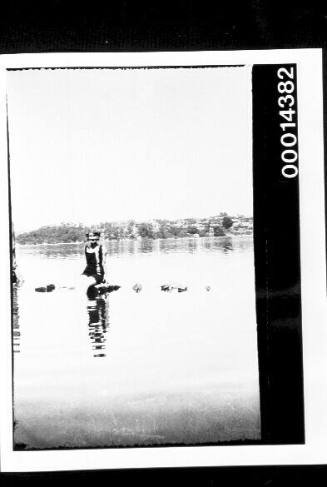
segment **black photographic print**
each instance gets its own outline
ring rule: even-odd
[[[141,451],[151,459],[161,452],[194,452],[205,458],[205,447],[215,447],[215,452],[241,448],[240,452],[271,445],[305,445],[306,433],[303,362],[302,270],[300,177],[302,168],[301,111],[301,56],[280,56],[234,52],[200,57],[201,53],[155,55],[105,56],[101,60],[68,55],[52,59],[11,62],[5,68],[5,134],[7,142],[8,222],[10,265],[10,308],[11,426],[6,440],[14,456],[46,451],[51,455],[88,449],[92,455],[134,455]]]

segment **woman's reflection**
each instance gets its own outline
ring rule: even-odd
[[[94,357],[106,357],[105,349],[106,351],[106,334],[109,327],[109,302],[108,298],[98,298],[94,300],[89,300],[87,307],[89,317],[89,321],[88,325],[89,329],[89,335],[91,340],[93,353]]]

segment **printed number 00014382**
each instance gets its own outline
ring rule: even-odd
[[[295,178],[298,174],[298,168],[297,163],[298,159],[297,142],[297,126],[296,122],[297,118],[295,102],[296,98],[294,78],[294,67],[282,67],[277,70],[277,75],[280,80],[278,83],[278,92],[280,95],[278,99],[279,111],[279,116],[287,122],[280,122],[282,134],[280,138],[282,149],[281,155],[282,167],[281,173],[286,178]]]

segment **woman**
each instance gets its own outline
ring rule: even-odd
[[[82,274],[88,277],[93,279],[93,285],[99,285],[105,282],[104,274],[105,276],[104,267],[104,253],[102,244],[99,243],[100,237],[100,232],[91,232],[86,234],[87,240],[85,247],[86,267]]]

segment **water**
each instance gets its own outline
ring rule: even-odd
[[[17,266],[22,281],[14,292],[14,373],[15,447],[28,449],[206,444],[260,439],[260,419],[252,237],[212,238],[123,241],[107,242],[107,280],[122,287],[104,299],[89,301],[77,286],[84,267],[83,245],[30,246],[17,248]],[[188,286],[187,292],[162,292],[159,286],[167,282]],[[34,288],[51,283],[56,285],[55,292],[38,294]],[[142,284],[142,291],[136,294],[131,287],[136,283]]]

